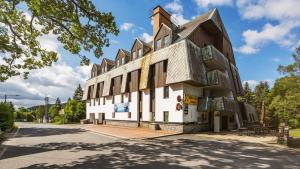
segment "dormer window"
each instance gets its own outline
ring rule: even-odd
[[[170,43],[170,35],[168,35],[164,37],[164,47],[168,46]]]
[[[142,49],[138,49],[138,58],[142,57]]]
[[[135,50],[132,54],[132,57],[134,61],[136,58],[136,53]]]
[[[121,58],[121,63],[122,65],[125,64],[125,57]]]
[[[161,39],[157,39],[159,40],[156,40],[155,45],[156,50],[160,49],[161,47]]]

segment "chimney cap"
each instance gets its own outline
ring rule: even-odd
[[[155,6],[152,10],[153,12],[156,8],[160,8],[160,10],[161,10],[167,14],[167,15],[171,16],[171,14],[167,12],[164,8],[159,5]],[[155,15],[157,13],[153,13],[151,16]]]

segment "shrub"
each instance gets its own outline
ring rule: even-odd
[[[12,105],[5,103],[1,102],[0,105],[0,128],[3,132],[4,131],[12,128],[14,124],[14,118],[13,107],[10,106]]]

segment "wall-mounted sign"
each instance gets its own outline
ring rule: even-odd
[[[182,101],[182,99],[180,95],[177,96],[177,101],[180,102]]]
[[[114,105],[115,112],[129,112],[129,103],[127,102],[125,103],[119,103]]]
[[[186,104],[193,105],[197,105],[198,103],[198,97],[196,96],[185,94],[184,97],[184,103]]]

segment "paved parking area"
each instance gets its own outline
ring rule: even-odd
[[[82,125],[82,128],[89,130],[94,132],[103,134],[120,138],[129,139],[134,139],[153,138],[158,137],[172,135],[177,134],[179,134],[173,131],[154,130],[147,128],[139,128],[127,127],[108,125],[101,125],[85,124],[87,125]]]

